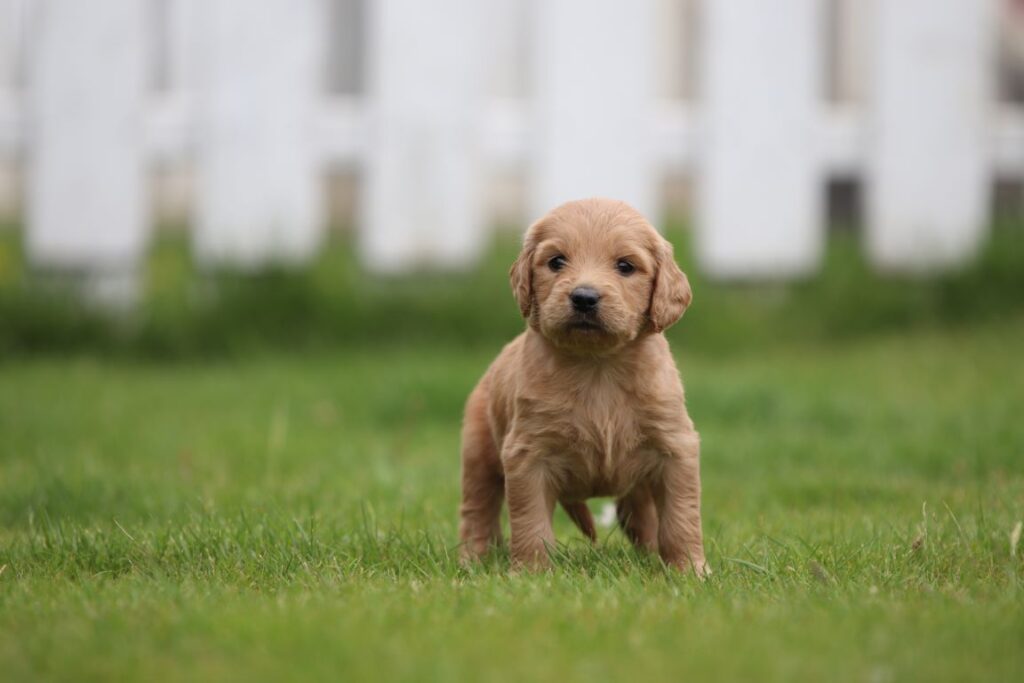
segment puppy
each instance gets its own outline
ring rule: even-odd
[[[528,229],[522,251],[510,270],[511,286],[528,329],[504,348],[467,399],[462,438],[461,552],[465,559],[476,559],[502,540],[500,513],[504,498],[508,500],[513,566],[529,568],[546,568],[555,539],[552,529],[553,509],[559,502],[584,534],[596,541],[593,521],[585,499],[597,496],[615,496],[619,525],[637,548],[658,551],[666,564],[706,574],[700,511],[699,438],[685,408],[683,388],[663,331],[679,319],[691,301],[689,281],[673,260],[672,247],[636,210],[619,200],[587,199],[558,206]]]

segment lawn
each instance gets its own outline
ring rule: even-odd
[[[754,341],[717,352],[709,342],[686,344],[686,317],[677,344],[692,415],[702,433],[706,540],[714,577],[703,583],[633,553],[614,529],[604,529],[597,548],[587,547],[564,517],[557,520],[559,555],[551,574],[511,575],[500,552],[484,567],[463,570],[457,563],[458,427],[462,401],[499,346],[488,342],[464,348],[443,343],[260,350],[243,353],[156,360],[135,354],[85,352],[20,356],[0,365],[0,674],[4,680],[369,680],[792,680],[1024,680],[1024,544],[1011,556],[1011,531],[1024,517],[1024,315],[1017,313],[966,325],[921,325],[850,336],[759,345]]]

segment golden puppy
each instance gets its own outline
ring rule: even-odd
[[[503,499],[508,499],[511,534],[510,552],[515,566],[542,567],[549,563],[547,551],[553,545],[552,514],[558,501],[591,541],[596,538],[586,498],[597,496],[615,496],[620,525],[636,547],[658,551],[665,562],[680,569],[691,565],[700,576],[706,573],[700,513],[699,438],[685,408],[683,388],[663,330],[678,321],[692,298],[688,280],[675,263],[671,245],[635,210],[619,200],[587,199],[559,206],[528,229],[522,251],[510,271],[512,288],[528,328],[504,348],[469,397],[465,411],[462,448],[462,494],[460,529],[463,558],[476,558],[501,541],[500,513]]]

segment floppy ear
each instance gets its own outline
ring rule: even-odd
[[[657,270],[654,280],[650,301],[649,316],[654,332],[661,332],[679,320],[692,301],[692,292],[688,279],[675,262],[672,245],[666,240],[662,239],[662,243],[657,260]]]
[[[509,274],[512,290],[520,309],[523,318],[529,319],[533,300],[532,269],[532,263],[536,246],[536,241],[531,228],[524,241],[524,245],[516,260],[512,265]]]

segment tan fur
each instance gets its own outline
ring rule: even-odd
[[[702,576],[706,571],[700,512],[699,439],[685,408],[683,388],[663,331],[678,320],[692,299],[688,282],[673,259],[671,246],[627,203],[592,198],[561,205],[533,225],[526,234],[523,249],[510,271],[511,286],[528,326],[526,331],[505,347],[468,398],[463,429],[461,535],[463,557],[476,558],[501,541],[500,509],[504,498],[508,501],[511,532],[510,549],[515,566],[542,567],[549,565],[548,549],[553,545],[552,514],[556,503],[561,503],[584,533],[594,540],[593,522],[584,500],[596,496],[615,496],[620,524],[637,548],[657,550],[666,563],[681,568],[692,566]],[[580,330],[568,294],[579,285],[595,288],[601,294],[597,315],[601,330]],[[637,268],[631,275],[622,275],[615,267],[624,258]],[[553,272],[547,263],[559,254],[567,260],[561,271]]]

